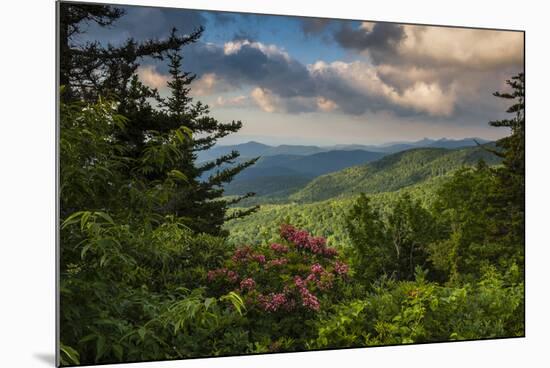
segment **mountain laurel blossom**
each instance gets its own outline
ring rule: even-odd
[[[207,275],[208,280],[213,282],[212,287],[222,293],[233,291],[243,294],[245,303],[252,309],[256,308],[260,311],[269,313],[288,312],[303,310],[317,312],[321,309],[320,294],[338,291],[333,285],[337,278],[345,282],[349,269],[348,265],[335,259],[338,254],[337,250],[328,246],[325,238],[312,236],[307,231],[298,229],[291,225],[282,225],[280,229],[281,238],[284,243],[272,243],[265,246],[253,246],[247,245],[236,248],[224,267],[209,271]]]
[[[329,258],[336,257],[338,254],[337,249],[326,246],[326,239],[322,237],[314,237],[304,230],[297,230],[294,226],[287,224],[283,224],[280,229],[280,233],[282,238],[295,245],[299,249],[306,250],[314,254],[320,255]]]
[[[244,278],[240,283],[240,290],[243,291],[247,290],[250,291],[255,289],[256,283],[253,278]]]
[[[234,283],[238,281],[238,276],[236,272],[231,270],[229,270],[226,268],[222,268],[218,269],[212,270],[207,273],[207,278],[210,282],[216,279],[225,278],[229,281],[233,283]]]
[[[270,245],[270,249],[277,253],[287,253],[289,250],[287,246],[277,243],[273,243]]]
[[[264,295],[260,294],[258,297],[259,304],[264,311],[271,312],[275,312],[282,308],[286,306],[286,310],[290,309],[293,304],[289,302],[287,296],[283,293],[271,293],[268,295]]]
[[[342,262],[338,261],[336,261],[334,265],[334,272],[339,275],[346,275],[349,271],[349,266],[346,264]]]

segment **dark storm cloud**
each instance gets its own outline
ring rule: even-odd
[[[197,74],[199,79],[203,74],[214,73],[218,79],[224,82],[221,86],[225,89],[228,85],[236,89],[244,87],[259,87],[278,97],[283,110],[290,113],[310,112],[318,109],[316,98],[323,97],[334,102],[343,113],[351,115],[360,115],[368,111],[391,110],[397,115],[411,115],[411,108],[397,105],[388,99],[385,95],[378,93],[371,93],[350,83],[350,79],[354,78],[352,70],[345,76],[335,67],[328,65],[320,72],[313,72],[300,62],[292,58],[280,50],[271,46],[240,40],[230,44],[225,44],[226,50],[221,46],[210,44],[196,44],[184,49],[184,69]],[[160,72],[166,73],[164,68],[156,68]]]
[[[309,75],[307,68],[296,60],[286,57],[283,53],[275,51],[265,52],[253,44],[248,44],[242,41],[237,41],[240,45],[236,51],[226,54],[223,47],[212,45],[202,45],[189,49],[189,53],[184,58],[184,64],[187,69],[199,75],[206,73],[214,73],[228,82],[234,85],[240,86],[244,84],[258,86],[268,89],[282,97],[303,96],[312,96],[315,91],[315,86]]]
[[[341,47],[361,51],[365,50],[374,51],[380,55],[382,53],[392,53],[398,43],[405,38],[405,33],[401,25],[388,23],[374,23],[372,30],[369,31],[363,28],[353,28],[349,23],[343,23],[339,30],[334,33],[334,39]]]
[[[239,29],[233,36],[233,41],[242,41],[247,40],[251,42],[256,41],[258,38],[258,32],[252,32],[249,30]]]
[[[204,74],[214,73],[216,84],[209,93],[227,92],[229,88],[233,90],[258,87],[265,91],[266,96],[274,96],[278,110],[293,114],[320,110],[318,98],[328,99],[337,105],[337,109],[345,114],[358,116],[367,112],[388,111],[399,117],[421,117],[428,121],[486,121],[489,113],[502,109],[490,94],[511,71],[507,71],[497,76],[479,71],[461,73],[460,89],[455,89],[456,76],[451,68],[447,75],[438,69],[424,75],[422,70],[396,69],[387,70],[383,67],[359,62],[349,64],[343,62],[306,66],[276,47],[246,40],[239,40],[220,45],[198,43],[184,48],[184,70],[196,73],[199,81]],[[488,93],[480,94],[479,80],[486,87],[495,85]],[[157,71],[163,74],[167,73],[166,66],[158,64]],[[417,88],[416,82],[426,83],[425,87]],[[431,88],[440,88],[439,92]]]
[[[337,104],[342,112],[352,115],[360,115],[368,111],[373,111],[389,109],[400,115],[410,113],[410,109],[403,108],[393,105],[383,96],[372,94],[367,94],[362,90],[350,85],[349,81],[341,77],[337,72],[329,68],[324,73],[313,73],[304,65],[280,51],[267,46],[238,40],[239,47],[226,54],[223,47],[209,44],[202,44],[188,49],[184,57],[184,65],[186,69],[195,73],[199,76],[209,73],[213,73],[235,89],[245,86],[259,87],[267,90],[279,97],[285,111],[292,113],[308,112],[317,110],[316,97],[321,96],[329,99]]]

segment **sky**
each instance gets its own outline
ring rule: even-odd
[[[506,90],[505,80],[523,70],[523,32],[412,25],[380,22],[246,14],[149,7],[122,7],[126,14],[110,27],[104,28],[91,24],[77,42],[97,41],[116,45],[130,37],[139,40],[166,38],[174,26],[184,35],[202,25],[205,29],[199,41],[182,49],[184,69],[197,75],[191,89],[194,100],[209,104],[212,116],[221,121],[241,120],[244,126],[240,131],[223,139],[220,143],[231,144],[256,141],[268,144],[379,144],[389,142],[444,138],[454,139],[477,137],[493,140],[509,134],[506,128],[490,127],[487,122],[505,117],[507,102],[493,96],[493,92]],[[139,79],[145,84],[158,89],[162,96],[167,94],[168,69],[165,62],[143,59],[138,70]]]

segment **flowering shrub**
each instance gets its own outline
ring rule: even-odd
[[[249,310],[265,313],[284,313],[304,311],[309,312],[316,312],[320,310],[322,297],[334,289],[335,283],[346,281],[349,267],[341,261],[337,260],[338,252],[335,248],[327,247],[325,238],[312,236],[307,231],[297,229],[291,225],[285,224],[280,227],[281,243],[274,243],[258,247],[244,246],[237,248],[230,259],[226,261],[225,267],[209,271],[207,277],[211,284],[211,289],[223,293],[231,291],[237,291],[242,295]]]
[[[294,226],[287,224],[283,224],[280,229],[280,234],[282,238],[294,244],[299,249],[307,250],[312,253],[329,257],[334,257],[338,255],[337,249],[333,248],[326,247],[326,239],[322,237],[314,237],[304,230],[297,230]]]

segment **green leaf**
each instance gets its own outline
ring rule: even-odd
[[[104,254],[101,258],[99,263],[100,267],[102,267],[108,262],[108,258],[107,254]]]
[[[60,343],[60,354],[61,364],[64,365],[80,365],[80,358],[79,354],[76,350],[69,346],[65,345],[62,343]]]
[[[175,133],[180,143],[183,143],[185,140],[185,135],[179,130],[175,130]]]
[[[113,352],[116,357],[119,361],[122,361],[123,359],[123,349],[121,345],[116,344],[112,346]]]
[[[144,339],[146,334],[146,328],[144,327],[140,327],[138,331],[138,334],[143,342]]]
[[[243,315],[242,310],[246,310],[246,308],[244,302],[240,296],[236,292],[232,291],[227,294],[221,297],[220,300],[229,300],[240,315]]]
[[[95,361],[98,362],[104,354],[105,352],[105,338],[102,336],[98,336],[98,338],[96,342],[96,354]]]
[[[79,343],[83,343],[94,340],[97,338],[97,335],[94,333],[87,335],[81,339],[80,338]]]
[[[88,244],[84,246],[81,251],[81,259],[84,259],[86,253],[87,253],[91,246],[91,244]]]
[[[91,215],[91,213],[87,211],[82,214],[80,223],[81,229],[81,231],[83,231]]]
[[[204,303],[206,311],[207,310],[208,310],[211,305],[215,302],[215,298],[206,298]]]
[[[104,212],[95,212],[94,214],[98,216],[99,216],[105,220],[109,223],[113,225],[115,225],[114,221],[113,220],[110,215]]]
[[[186,182],[188,182],[188,180],[187,176],[180,171],[175,169],[171,171],[170,171],[169,175],[179,180]]]
[[[72,224],[79,222],[79,217],[83,215],[84,211],[78,211],[76,212],[75,212],[65,219],[62,224],[62,229],[63,229]]]

